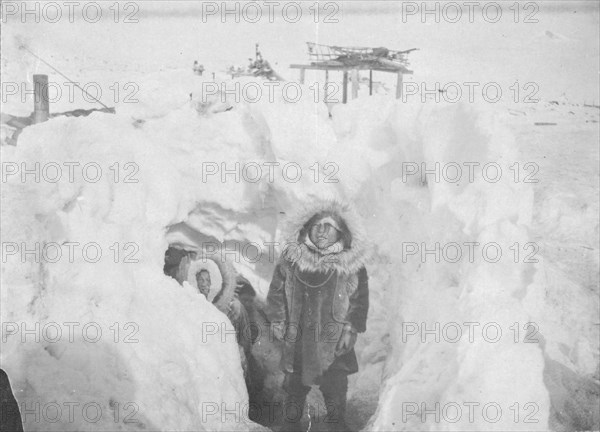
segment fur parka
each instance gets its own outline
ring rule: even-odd
[[[285,372],[294,372],[300,359],[304,383],[309,386],[330,367],[353,373],[358,370],[356,357],[353,349],[345,355],[335,358],[335,348],[345,325],[349,324],[358,332],[365,332],[369,302],[367,272],[365,266],[370,260],[370,248],[359,217],[349,205],[334,201],[321,201],[307,205],[288,217],[284,231],[285,245],[274,273],[267,298],[266,313],[271,323],[283,323],[286,330],[283,344],[282,367]],[[306,240],[308,234],[306,225],[315,215],[332,217],[338,222],[342,232],[341,237],[334,249],[324,253]],[[313,338],[303,337],[301,333],[309,331],[315,331]]]

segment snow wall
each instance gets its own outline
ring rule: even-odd
[[[508,167],[518,159],[516,145],[501,116],[489,106],[403,103],[387,96],[364,97],[334,108],[332,119],[323,103],[315,104],[309,90],[295,103],[280,99],[246,103],[189,100],[189,82],[201,80],[181,71],[149,77],[139,104],[118,106],[116,115],[94,114],[84,118],[57,118],[22,131],[17,148],[2,147],[3,162],[49,167],[39,180],[8,174],[2,193],[2,236],[16,248],[2,250],[2,366],[10,376],[19,404],[28,408],[25,430],[246,430],[258,427],[239,414],[248,400],[233,331],[226,318],[188,284],[181,286],[162,272],[169,237],[263,246],[261,259],[231,254],[227,257],[265,295],[276,256],[269,256],[269,243],[276,240],[280,216],[300,202],[317,196],[342,198],[356,205],[376,246],[377,260],[369,266],[371,303],[367,334],[360,336],[357,347],[361,371],[351,379],[350,398],[367,404],[380,400],[366,430],[548,430],[551,413],[551,394],[544,377],[550,361],[558,362],[578,377],[593,373],[598,359],[592,348],[594,333],[575,338],[534,324],[545,317],[547,326],[559,328],[563,315],[552,315],[542,252],[537,263],[523,263],[533,217],[532,185],[515,181]],[[407,174],[409,168],[435,162],[460,164],[463,179],[453,182]],[[300,180],[291,168],[285,174],[278,168],[254,183],[251,167],[273,162],[300,167]],[[505,173],[497,182],[491,168],[486,179],[478,168],[470,181],[464,163],[497,163]],[[64,163],[95,163],[103,172],[98,181],[91,166],[85,179],[77,166],[71,182]],[[468,242],[498,245],[503,255],[493,262],[495,247],[483,258],[481,247],[474,247],[473,263],[466,255]],[[241,177],[205,174],[216,167],[232,169],[237,161],[249,168]],[[576,347],[593,355],[573,360],[561,356],[559,346]],[[423,248],[435,249],[435,245],[461,244],[463,257],[451,263],[457,252],[452,246],[422,256]],[[53,163],[63,166],[62,179],[50,183]],[[24,254],[24,245],[43,252]],[[521,251],[517,264],[514,258],[514,243]],[[63,414],[54,422],[56,407],[57,403]]]

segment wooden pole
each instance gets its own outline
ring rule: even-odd
[[[402,73],[403,72],[398,72],[397,75],[397,82],[396,95],[396,99],[400,99],[402,96],[403,75]]]
[[[353,69],[352,72],[352,99],[356,99],[358,97],[359,81],[359,74],[358,69]]]
[[[342,103],[345,104],[347,103],[347,98],[348,76],[348,72],[349,71],[345,70],[343,72],[343,96]]]
[[[300,69],[300,84],[304,84],[305,82],[305,69]]]
[[[47,121],[49,117],[49,106],[48,83],[48,76],[40,74],[33,75],[34,91],[34,114],[33,119],[34,123],[39,123]]]
[[[373,79],[372,81],[373,72],[371,68],[369,71],[369,93],[370,97],[372,95],[373,85]]]
[[[324,98],[324,102],[327,103],[328,101],[328,87],[329,75],[328,70],[325,70],[325,79]]]

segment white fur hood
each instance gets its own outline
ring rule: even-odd
[[[282,234],[284,243],[283,258],[288,261],[296,264],[301,271],[325,272],[335,269],[341,274],[353,274],[369,263],[372,255],[372,249],[367,238],[360,216],[349,204],[333,200],[320,200],[308,203],[288,215]],[[299,236],[302,229],[308,220],[316,214],[326,212],[336,215],[344,221],[352,238],[350,247],[331,254],[321,254],[303,242],[299,242]]]

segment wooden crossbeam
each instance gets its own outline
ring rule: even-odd
[[[371,65],[343,66],[345,65],[325,65],[313,64],[309,65],[295,64],[291,64],[289,68],[295,69],[318,70],[329,70],[350,71],[354,69],[361,70],[371,70],[383,72],[395,73],[399,73],[410,75],[414,72],[401,66],[397,68],[384,68]]]

